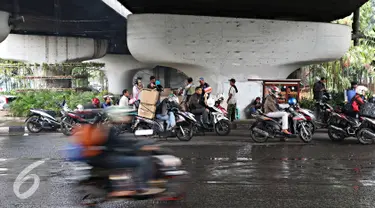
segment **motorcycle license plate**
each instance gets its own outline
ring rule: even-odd
[[[136,130],[135,133],[136,136],[148,136],[153,135],[153,130],[151,129],[148,129],[144,130]]]

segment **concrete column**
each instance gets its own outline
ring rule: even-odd
[[[9,34],[11,29],[9,25],[9,14],[8,12],[0,11],[0,43],[6,39]]]
[[[136,59],[145,63],[159,63],[160,65],[173,67],[194,78],[205,77],[214,87],[214,93],[221,93],[223,82],[232,77],[243,82],[250,78],[284,79],[291,73],[302,66],[334,60],[339,58],[349,49],[351,37],[351,28],[343,25],[324,23],[269,20],[198,16],[154,14],[133,14],[128,17],[127,28],[128,34],[127,38],[129,50]]]
[[[121,94],[124,89],[132,90],[133,82],[133,78],[137,71],[143,69],[148,68],[152,68],[156,65],[144,64],[136,60],[130,55],[122,55],[108,54],[100,59],[92,60],[90,61],[104,63],[105,65],[104,69],[108,80],[108,91],[115,94]]]
[[[250,78],[277,79],[284,79],[295,70],[303,66],[335,60],[341,57],[349,49],[351,41],[351,28],[344,25],[326,23],[252,19],[180,15],[152,14],[136,14],[128,16],[127,29],[127,34],[128,47],[135,59],[145,63],[154,63],[175,68],[192,77],[195,83],[199,77],[203,77],[213,88],[213,94],[222,93],[227,97],[228,79],[234,78],[238,81],[239,91],[237,105],[243,110],[249,103],[255,94],[259,95],[260,90],[246,82]]]

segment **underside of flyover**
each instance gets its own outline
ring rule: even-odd
[[[106,39],[109,43],[108,52],[115,54],[129,54],[126,43],[126,19],[100,0],[81,0],[77,1],[63,0],[0,0],[0,11],[4,11],[9,13],[11,18],[12,28],[11,33],[16,34],[55,36],[83,37],[97,39]]]
[[[202,16],[231,17],[265,19],[292,20],[323,22],[328,22],[348,16],[356,9],[368,1],[369,0],[283,0],[187,0],[183,1],[169,0],[119,0],[125,7],[135,14],[145,13],[168,14],[193,15]]]

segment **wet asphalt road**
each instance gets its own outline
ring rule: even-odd
[[[181,157],[186,168],[192,175],[186,200],[175,203],[162,203],[150,200],[146,201],[122,201],[105,203],[100,207],[192,207],[196,208],[261,207],[374,207],[375,197],[375,146],[364,146],[357,143],[354,139],[345,141],[341,143],[331,143],[326,133],[317,133],[312,144],[305,144],[296,139],[284,143],[274,142],[267,144],[253,144],[246,132],[237,132],[227,137],[208,136],[204,137],[195,137],[191,142],[180,142],[176,140],[160,142],[176,151],[177,156]],[[67,137],[57,134],[44,134],[33,136],[0,136],[0,208],[29,207],[45,208],[50,207],[78,207],[78,196],[71,184],[64,179],[63,171],[68,169],[68,164],[61,159],[60,151],[67,142]],[[13,190],[13,185],[16,177],[24,168],[35,162],[41,160],[46,161],[28,174],[37,174],[40,179],[40,186],[32,196],[24,200],[17,198]],[[21,186],[20,190],[21,194],[32,186],[34,180],[30,179]]]

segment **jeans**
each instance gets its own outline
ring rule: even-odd
[[[110,169],[131,168],[135,170],[133,177],[134,177],[137,189],[142,189],[147,188],[147,182],[152,179],[153,175],[153,167],[152,162],[150,157],[132,156],[125,156],[120,153],[108,152],[109,153],[104,153],[90,159],[89,164],[95,167]]]
[[[277,112],[271,112],[266,114],[266,116],[273,118],[282,118],[282,128],[283,130],[287,130],[288,128],[288,115],[290,115],[286,112],[279,111]]]
[[[171,129],[172,128],[176,125],[175,116],[173,112],[169,112],[168,115],[164,115],[158,114],[156,115],[157,119],[165,121],[167,121],[167,130]]]
[[[206,109],[207,108],[200,108],[198,109],[192,109],[191,112],[192,114],[197,115],[199,116],[199,120],[198,118],[197,121],[200,121],[200,116],[201,114],[203,117],[203,123],[207,124],[208,122],[208,113]]]

